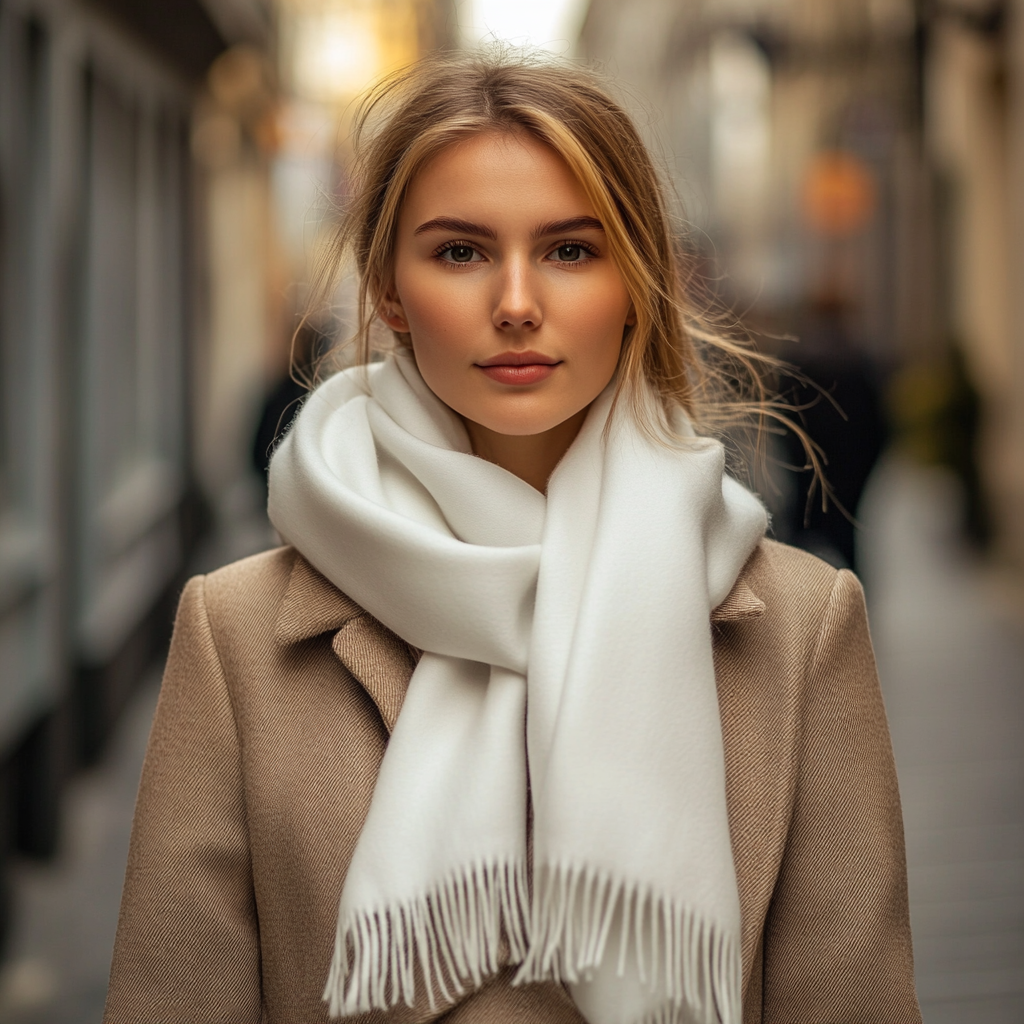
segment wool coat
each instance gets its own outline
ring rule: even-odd
[[[324,579],[292,548],[286,546],[192,580],[184,591],[141,780],[104,1021],[108,1024],[311,1024],[329,1019],[321,995],[332,953],[339,895],[418,653]],[[901,814],[892,754],[859,581],[802,552],[767,540],[756,549],[711,623],[725,753],[728,810],[741,907],[744,1024],[912,1024],[921,1020],[914,989]],[[431,1009],[422,994],[413,1006],[351,1018],[359,1024],[585,1024],[564,989],[555,983],[512,987],[507,966],[487,984],[455,1004]]]

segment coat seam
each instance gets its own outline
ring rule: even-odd
[[[825,645],[826,627],[830,614],[837,603],[837,592],[846,585],[845,575],[853,576],[848,570],[842,569],[837,571],[833,584],[820,621],[813,651],[804,678],[808,680],[813,677],[818,668],[823,650]]]

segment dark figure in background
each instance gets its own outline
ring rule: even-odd
[[[981,396],[973,382],[962,349],[954,344],[950,349],[947,360],[945,401],[937,414],[936,430],[940,461],[949,466],[961,481],[964,490],[965,504],[964,530],[969,540],[980,550],[985,550],[992,539],[991,521],[978,462],[978,439],[981,428],[982,410]]]
[[[973,381],[962,348],[952,339],[943,352],[905,365],[894,377],[889,387],[890,407],[900,446],[912,458],[925,465],[946,467],[954,472],[962,487],[964,499],[963,529],[966,537],[978,551],[984,552],[992,539],[991,520],[978,457],[983,413],[982,398]]]
[[[329,346],[331,340],[317,326],[305,320],[297,330],[292,343],[288,370],[273,384],[264,401],[253,442],[252,464],[258,476],[266,482],[270,459],[278,441],[287,430],[300,408],[311,387],[317,361],[321,358]]]
[[[285,432],[301,406],[302,401],[309,389],[289,375],[276,382],[264,401],[253,444],[252,455],[253,466],[259,476],[266,480],[270,459],[278,440]]]
[[[788,433],[781,441],[781,461],[787,465],[780,471],[789,475],[786,506],[775,515],[775,529],[780,539],[814,553],[837,566],[857,570],[854,518],[869,476],[886,443],[888,430],[883,409],[881,385],[876,367],[851,339],[844,322],[846,312],[842,303],[834,299],[820,299],[811,307],[798,344],[784,354],[811,383],[794,382],[787,399],[802,409],[798,416],[809,435],[822,449],[828,461],[824,471],[832,493],[823,512],[820,487],[813,488],[812,473],[801,470],[806,461],[798,438]]]

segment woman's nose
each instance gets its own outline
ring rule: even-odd
[[[541,307],[535,283],[532,279],[530,268],[516,261],[511,261],[503,269],[499,277],[499,289],[496,298],[492,318],[494,325],[503,330],[529,330],[539,328],[542,318]]]

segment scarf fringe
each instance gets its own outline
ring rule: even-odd
[[[414,1006],[417,967],[432,1011],[455,1001],[497,971],[501,939],[507,937],[511,962],[521,964],[512,984],[552,981],[570,983],[583,981],[600,966],[609,947],[616,910],[622,906],[617,938],[617,974],[623,975],[629,950],[634,948],[641,979],[653,991],[661,985],[666,1001],[635,1024],[738,1024],[741,1013],[741,960],[738,942],[691,908],[655,895],[648,887],[628,884],[590,866],[541,868],[530,921],[525,912],[531,901],[524,863],[490,862],[473,865],[467,872],[450,875],[435,890],[406,904],[340,917],[331,967],[324,993],[332,1018],[390,1008],[400,1002]]]
[[[617,974],[623,976],[630,947],[635,948],[641,981],[653,991],[660,986],[666,995],[664,1004],[635,1024],[682,1024],[695,1020],[705,1024],[740,1024],[742,971],[739,940],[713,924],[711,919],[678,902],[657,895],[648,887],[622,881],[592,867],[559,865],[540,869],[532,910],[530,949],[512,984],[551,980],[569,983],[584,981],[601,965],[608,947],[617,908],[622,907],[617,939]]]
[[[498,959],[502,936],[507,937],[512,961],[519,964],[527,955],[529,891],[525,863],[489,862],[472,865],[467,871],[447,876],[437,887],[421,897],[401,905],[350,913],[338,921],[333,957],[323,997],[329,1004],[330,1017],[345,1016],[377,1009],[386,1010],[402,1001],[411,1008],[415,1002],[417,966],[426,990],[431,1010],[436,1010],[438,998],[447,1005],[465,994],[467,982],[475,989],[499,969]]]

